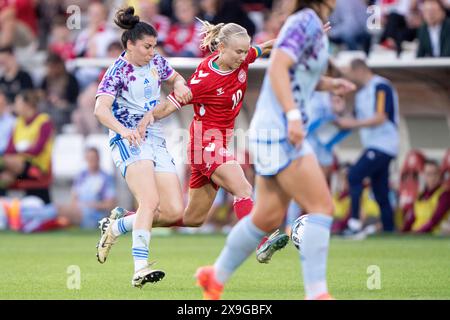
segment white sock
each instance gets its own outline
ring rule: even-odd
[[[112,225],[112,232],[115,236],[119,236],[126,233],[130,231],[132,231],[134,222],[136,217],[136,213],[131,215],[127,216],[115,220]]]
[[[148,262],[149,250],[149,245],[151,234],[149,230],[138,229],[140,230],[133,230],[132,235],[133,240],[132,249],[132,253],[134,260],[135,272],[147,266]]]

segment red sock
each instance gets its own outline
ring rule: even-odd
[[[183,218],[180,218],[180,219],[173,223],[174,224],[169,225],[169,227],[183,227],[185,226],[183,222]]]
[[[250,198],[244,198],[240,199],[235,199],[233,205],[235,213],[238,219],[239,221],[250,213],[253,207],[253,200]]]

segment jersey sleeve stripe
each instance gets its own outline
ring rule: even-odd
[[[377,96],[377,113],[382,114],[385,112],[385,108],[386,100],[385,92],[381,90],[379,90]]]
[[[177,109],[181,109],[182,106],[181,105],[172,94],[169,94],[167,97],[169,101],[170,101],[174,104]]]
[[[254,46],[253,48],[255,49],[256,53],[256,57],[260,57],[262,54],[262,49],[258,46]]]

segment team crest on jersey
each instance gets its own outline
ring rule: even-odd
[[[201,106],[199,110],[199,112],[200,116],[204,116],[206,112],[205,108],[203,104],[201,104]]]
[[[242,70],[239,72],[238,79],[241,83],[244,83],[246,80],[246,72],[243,70]]]
[[[132,145],[131,144],[129,148],[130,150],[130,151],[132,154],[137,156],[138,155],[142,152],[141,151],[140,147]]]

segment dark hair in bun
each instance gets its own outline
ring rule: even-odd
[[[121,28],[126,30],[122,33],[121,40],[122,45],[126,50],[128,40],[134,43],[138,40],[142,39],[144,35],[151,36],[157,38],[157,32],[153,26],[149,24],[144,22],[140,22],[139,16],[134,15],[134,7],[130,7],[132,6],[117,11],[114,22]]]

